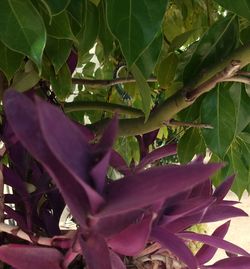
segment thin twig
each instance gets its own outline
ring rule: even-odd
[[[238,70],[237,75],[250,77],[250,72],[246,71],[239,71]]]
[[[228,82],[238,82],[250,85],[250,78],[241,76],[234,76],[230,78],[227,78],[223,79],[223,82],[227,81]]]
[[[200,128],[209,129],[213,129],[213,126],[206,124],[198,123],[186,122],[182,122],[176,121],[172,119],[168,121],[167,120],[166,125],[170,126],[174,126],[189,127]]]
[[[89,86],[92,88],[109,87],[116,85],[121,84],[135,83],[136,81],[134,78],[130,77],[126,78],[120,78],[103,80],[99,79],[93,80],[95,79],[86,79],[76,78],[72,78],[72,83],[75,84]],[[157,82],[157,79],[154,77],[150,77],[152,78],[147,79],[147,82]]]

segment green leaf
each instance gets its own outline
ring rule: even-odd
[[[85,0],[84,3],[84,12],[83,16],[82,29],[78,35],[77,38],[79,42],[79,46],[78,49],[80,54],[83,55],[89,51],[93,46],[96,40],[99,30],[99,21],[98,10],[96,6],[90,2]]]
[[[250,144],[243,141],[239,139],[235,139],[234,143],[231,146],[225,158],[225,159],[229,164],[227,168],[227,175],[232,175],[234,172],[236,175],[235,181],[233,185],[232,190],[240,197],[245,189],[250,190],[250,166],[249,162],[250,150]]]
[[[56,94],[57,98],[61,101],[65,101],[66,98],[70,95],[72,86],[71,75],[70,71],[67,65],[65,63],[59,71],[57,75],[52,70],[50,79],[52,87]]]
[[[186,66],[184,72],[184,82],[189,82],[203,70],[207,68],[217,62],[225,58],[236,46],[238,42],[238,22],[235,16],[231,16],[226,18],[221,19],[211,26],[199,42],[189,62]]]
[[[78,22],[79,25],[83,24],[82,23],[82,15],[84,11],[83,12],[84,8],[84,1],[75,0],[71,0],[70,3],[67,8],[68,11],[77,23]]]
[[[185,44],[188,40],[196,31],[197,30],[192,30],[188,31],[176,36],[171,43],[169,50],[172,51],[179,49],[179,48]]]
[[[138,59],[140,55],[151,43],[161,28],[161,24],[166,10],[167,0],[160,0],[156,1],[148,0],[137,1],[127,0],[120,1],[114,0],[107,0],[107,17],[109,25],[111,31],[118,40],[129,67]]]
[[[100,25],[99,30],[98,37],[103,47],[105,57],[109,57],[108,56],[111,52],[113,50],[114,44],[114,38],[108,27],[107,22],[105,8],[105,3],[103,0],[99,6],[99,17]]]
[[[24,71],[20,71],[16,73],[13,79],[13,81],[10,87],[15,89],[18,91],[23,92],[27,90],[29,90],[33,87],[39,82],[40,78],[40,77],[35,68],[33,63],[30,61],[28,61],[25,65],[25,69]]]
[[[136,64],[146,79],[150,77],[152,74],[156,65],[161,49],[162,45],[162,41],[163,39],[162,34],[160,34],[156,36],[156,37],[153,41],[140,56],[136,62]]]
[[[214,0],[226,9],[232,11],[238,15],[247,18],[249,21],[250,19],[250,4],[249,0],[239,0],[235,1],[229,0]]]
[[[57,15],[65,10],[69,4],[71,0],[41,0],[41,1],[45,6],[49,12],[51,16]]]
[[[195,154],[199,154],[201,153],[205,154],[206,150],[206,147],[202,137],[199,129],[197,128],[189,128],[181,138],[178,144],[177,150],[179,161],[182,163],[187,163],[191,161]]]
[[[8,81],[10,81],[13,77],[16,71],[17,71],[21,64],[24,57],[23,55],[7,48],[1,41],[0,44],[0,69],[2,70]]]
[[[91,2],[97,6],[99,5],[100,1],[101,0],[90,0],[90,2]]]
[[[67,39],[77,42],[77,41],[71,29],[70,23],[68,15],[66,11],[63,12],[55,16],[53,16],[51,22],[50,21],[47,14],[44,13],[44,19],[48,35],[55,38],[60,39]]]
[[[46,41],[46,32],[43,21],[38,12],[29,0],[24,1],[16,0],[10,0],[6,1],[0,1],[0,39],[6,46],[12,50],[16,51],[28,56],[35,62],[39,69],[41,69],[42,56]]]
[[[201,123],[212,125],[213,129],[202,129],[202,134],[204,138],[205,142],[212,152],[216,153],[219,157],[223,158],[232,143],[235,136],[236,126],[235,110],[233,101],[232,100],[227,85],[218,85],[215,90],[207,94],[207,95],[203,100],[201,107]]]
[[[165,89],[169,87],[172,83],[174,79],[178,63],[178,59],[177,55],[173,52],[174,53],[170,53],[160,64],[158,70],[157,76],[160,86]]]
[[[71,40],[63,39],[56,39],[52,37],[48,37],[47,43],[46,45],[45,52],[49,58],[53,65],[55,69],[55,71],[56,75],[63,65],[67,60],[70,54],[71,49],[72,45],[72,41]]]
[[[236,135],[238,135],[250,122],[250,98],[247,94],[245,88],[245,84],[234,83],[233,84],[229,91],[230,91],[231,96],[235,106],[236,118]]]
[[[151,90],[145,78],[138,67],[135,65],[134,64],[131,68],[132,73],[136,80],[136,83],[139,89],[142,101],[142,105],[143,111],[145,115],[145,122],[146,122],[148,118],[150,113],[151,103]]]

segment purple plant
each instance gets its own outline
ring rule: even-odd
[[[4,223],[0,224],[1,230],[12,236],[4,238],[0,251],[0,259],[14,268],[20,269],[39,268],[80,268],[99,269],[150,268],[163,268],[168,265],[157,259],[157,265],[151,257],[164,257],[178,263],[179,268],[232,268],[236,265],[241,269],[250,267],[250,258],[247,252],[223,239],[229,226],[228,222],[217,228],[211,236],[198,234],[186,231],[192,225],[246,215],[243,211],[233,206],[235,202],[223,200],[232,185],[233,177],[229,178],[214,191],[209,177],[223,165],[219,164],[203,164],[201,158],[186,165],[170,165],[145,169],[146,165],[164,156],[175,153],[175,145],[169,145],[148,153],[147,148],[152,139],[144,140],[141,162],[131,169],[112,148],[116,135],[118,122],[116,118],[110,122],[97,144],[91,143],[89,130],[72,122],[56,107],[43,101],[35,96],[27,96],[8,89],[4,99],[5,114],[7,119],[2,135],[10,160],[10,167],[3,167],[4,181],[13,187],[15,194],[7,196],[7,202],[16,204],[16,210],[5,207],[6,218],[15,219],[20,228],[13,227]],[[58,225],[60,215],[66,203],[69,207],[77,226],[77,230],[60,233]],[[230,257],[210,266],[205,265],[214,255],[218,247],[226,250]],[[109,165],[121,172],[125,176],[113,182],[106,176]],[[205,243],[194,256],[187,245],[187,240],[195,240]],[[35,185],[36,191],[29,193],[25,184],[27,171],[31,171],[30,182]],[[23,156],[29,156],[29,162],[24,162]],[[45,202],[41,204],[42,195],[46,195]]]

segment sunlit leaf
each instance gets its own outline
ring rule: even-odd
[[[148,47],[155,37],[160,28],[162,22],[168,0],[153,1],[149,0],[137,1],[127,0],[121,1],[111,0],[107,0],[107,17],[110,29],[114,35],[118,40],[120,42],[121,48],[129,66],[131,66],[138,58],[143,51]]]

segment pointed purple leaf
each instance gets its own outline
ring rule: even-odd
[[[248,256],[250,257],[250,255],[248,252],[241,248],[227,241],[217,237],[209,235],[192,233],[193,232],[180,232],[182,233],[178,233],[178,236],[184,239],[187,239],[201,242],[216,248],[220,248],[232,253],[241,255]]]
[[[199,262],[199,264],[204,264],[208,262],[212,259],[215,254],[217,250],[217,248],[204,244],[199,250],[196,254],[196,257]],[[218,237],[220,238],[224,238],[228,230],[230,225],[230,221],[227,222],[220,226],[213,232],[212,236]]]
[[[82,252],[86,260],[89,269],[112,269],[111,264],[108,246],[107,245],[104,239],[100,235],[96,234],[90,234],[86,240],[85,240],[81,235],[79,239],[82,250]]]
[[[226,196],[230,189],[234,181],[235,177],[236,176],[231,176],[229,177],[216,188],[213,194],[213,196],[217,198],[219,200],[224,200],[222,199]]]
[[[118,213],[126,212],[147,206],[161,200],[166,199],[190,188],[204,181],[218,169],[221,167],[221,164],[188,164],[190,165],[176,166],[156,167],[137,174],[125,177],[107,186],[107,201],[105,207],[97,214],[100,216],[114,215]]]
[[[95,185],[95,189],[99,192],[98,193],[102,195],[105,186],[106,180],[106,176],[109,165],[110,157],[110,151],[103,156],[103,157],[92,169],[90,172],[91,175],[93,179]]]
[[[205,223],[223,220],[230,218],[244,216],[248,216],[243,210],[230,206],[223,206],[215,204],[215,205],[210,207],[204,212],[202,212],[188,216],[180,218],[175,221],[165,224],[167,225],[162,225],[165,227],[169,230],[173,232],[179,232],[184,230],[191,226],[196,224],[199,223]]]
[[[111,166],[119,172],[125,175],[130,172],[130,169],[125,161],[119,153],[113,150],[111,150],[110,163]]]
[[[175,220],[191,214],[196,213],[202,210],[206,210],[206,208],[214,202],[214,198],[210,198],[206,199],[198,197],[199,198],[193,198],[181,201],[179,203],[175,204],[168,208],[167,207],[164,213],[163,219],[165,219],[160,224],[165,225]]]
[[[160,147],[149,153],[143,158],[142,159],[139,164],[135,169],[136,172],[142,171],[145,167],[147,165],[151,163],[164,157],[170,156],[176,154],[176,144],[171,144],[164,146]]]
[[[197,267],[197,263],[195,258],[190,250],[186,245],[185,242],[173,234],[164,229],[160,228],[161,227],[157,227],[152,230],[152,234],[151,235],[154,240],[160,243],[163,249],[165,248],[169,250],[188,266],[189,269],[196,269]]]
[[[202,222],[212,222],[216,221],[223,220],[235,217],[247,217],[248,215],[247,213],[242,210],[242,209],[231,206],[225,205],[223,205],[223,201],[221,206],[219,203],[219,205],[215,203],[215,205],[208,208],[202,219]]]
[[[62,269],[61,264],[63,260],[63,255],[57,250],[53,248],[41,247],[21,245],[10,244],[8,245],[4,245],[0,246],[0,260],[16,268],[21,269],[43,269],[45,268]]]
[[[94,212],[104,200],[85,182],[87,173],[89,152],[87,143],[77,127],[73,124],[64,116],[62,112],[55,107],[45,102],[37,101],[35,106],[30,99],[23,95],[14,91],[10,90],[5,95],[5,111],[9,122],[13,130],[22,143],[31,153],[35,158],[41,162],[54,180],[61,192],[72,213],[79,223],[85,224],[85,218],[84,211],[91,207]]]
[[[203,183],[202,183],[198,185],[193,188],[191,194],[190,192],[189,198],[194,197],[202,197],[204,199],[207,197],[211,197],[212,193],[212,184],[210,179],[208,179],[208,180]]]
[[[70,70],[71,74],[73,73],[77,65],[78,57],[76,53],[75,53],[72,49],[71,52],[67,60],[67,63]]]
[[[249,269],[250,267],[250,257],[231,257],[233,258],[228,258],[221,260],[217,262],[212,265],[205,266],[202,268],[207,269]]]
[[[137,255],[140,251],[142,251],[145,246],[149,236],[151,229],[152,220],[153,215],[150,215],[145,217],[140,221],[130,225],[125,229],[119,233],[115,235],[108,240],[108,245],[116,252],[123,255],[129,256],[133,256]]]
[[[143,142],[146,148],[147,148],[153,143],[156,138],[159,131],[159,129],[152,131],[148,133],[143,134]]]

